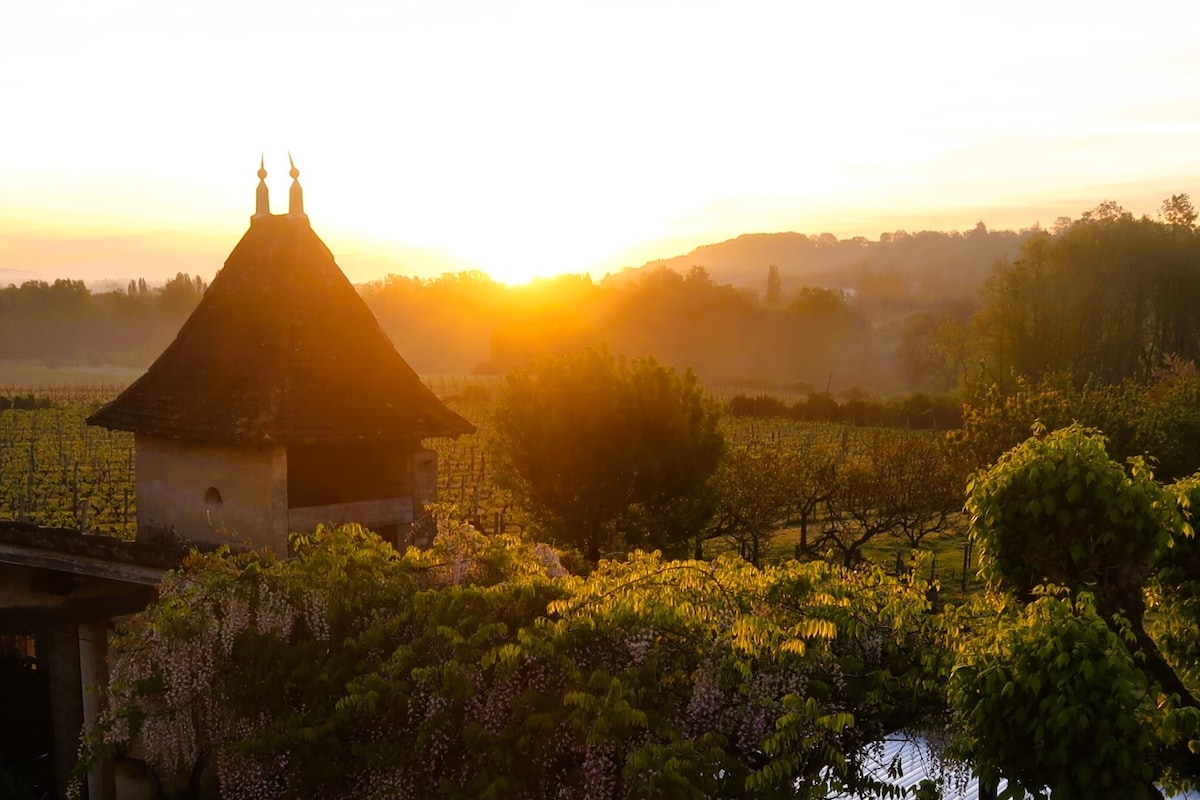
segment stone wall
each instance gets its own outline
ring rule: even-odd
[[[231,534],[238,540],[248,540],[254,546],[270,546],[281,555],[287,555],[287,453],[284,447],[234,447],[142,436],[135,438],[136,457],[137,509],[139,536],[178,536],[194,542],[229,543]]]

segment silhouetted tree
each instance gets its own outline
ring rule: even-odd
[[[1160,208],[1160,215],[1165,222],[1171,225],[1194,230],[1197,217],[1197,212],[1187,194],[1176,194],[1165,200]]]
[[[1145,382],[1171,353],[1194,361],[1200,354],[1200,322],[1193,311],[1200,302],[1200,239],[1187,222],[1190,212],[1186,196],[1177,195],[1165,204],[1164,214],[1176,222],[1157,222],[1145,217],[1137,219],[1113,202],[1106,202],[1083,214],[1080,220],[1054,235],[1036,233],[1027,239],[1016,262],[999,265],[989,280],[978,324],[994,379],[1011,385],[1012,375],[1038,376],[1070,370],[1081,380],[1091,376],[1110,383],[1129,377]]]
[[[680,373],[647,357],[626,362],[601,349],[591,348],[559,357],[545,357],[527,369],[511,372],[500,394],[494,416],[494,449],[497,483],[514,493],[544,531],[557,541],[578,546],[594,564],[603,552],[631,544],[674,549],[693,539],[712,511],[710,480],[720,460],[725,440],[718,426],[719,410],[705,395],[691,372]]]
[[[768,268],[764,298],[764,302],[769,306],[776,306],[780,304],[782,297],[782,283],[780,278],[778,266],[772,264]]]

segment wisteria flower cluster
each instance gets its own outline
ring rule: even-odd
[[[431,548],[398,553],[365,530],[348,525],[293,537],[294,558],[284,561],[256,552],[195,555],[163,584],[159,601],[130,622],[116,641],[108,710],[88,742],[92,758],[120,748],[141,756],[169,788],[231,798],[428,798],[451,797],[572,798],[825,796],[831,784],[855,784],[855,751],[915,696],[907,653],[923,633],[923,587],[876,574],[847,572],[824,564],[793,564],[762,570],[739,560],[665,561],[657,554],[634,553],[624,562],[605,562],[588,577],[567,575],[553,549],[508,537],[487,537],[463,524],[444,521]]]

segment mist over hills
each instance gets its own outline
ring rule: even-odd
[[[885,233],[876,242],[860,236],[841,240],[830,234],[809,235],[793,232],[744,234],[730,240],[698,247],[687,254],[648,262],[638,270],[669,269],[685,275],[692,267],[702,267],[714,281],[762,291],[769,266],[777,266],[785,294],[805,286],[810,286],[859,292],[882,279],[908,284],[908,292],[939,301],[967,301],[974,298],[989,270],[999,260],[1015,258],[1022,242],[1032,231],[989,231],[982,221],[968,233],[930,231]]]
[[[477,271],[448,272],[435,279],[393,275],[357,287],[382,326],[415,369],[425,374],[503,371],[542,355],[601,343],[620,355],[651,355],[712,381],[761,381],[769,384],[888,393],[918,389],[945,391],[953,388],[956,376],[923,363],[938,328],[965,324],[980,304],[980,289],[995,264],[1013,260],[1030,232],[990,231],[981,223],[969,232],[894,232],[874,240],[794,233],[748,234],[594,281],[586,275],[562,275],[519,286],[504,285]],[[89,287],[81,281],[28,282],[0,289],[0,358],[33,359],[63,365],[146,366],[169,342],[201,296],[206,280],[181,273],[159,288],[143,280]],[[767,275],[773,265],[779,277],[773,297],[767,291]]]
[[[651,355],[678,368],[691,368],[706,382],[838,394],[888,396],[909,392],[948,393],[965,383],[1007,375],[1016,356],[1036,361],[1063,333],[1028,335],[1029,353],[991,352],[1026,340],[999,324],[1019,329],[1024,308],[1041,302],[1045,319],[1058,320],[1069,303],[1114,290],[1133,296],[1150,277],[1154,297],[1174,301],[1158,327],[1178,332],[1174,319],[1192,319],[1191,265],[1195,215],[1186,194],[1167,202],[1159,221],[1135,217],[1114,203],[1103,203],[1074,222],[1062,219],[1053,230],[990,231],[982,222],[967,232],[894,231],[874,240],[794,233],[747,234],[596,280],[585,274],[562,274],[521,285],[502,284],[479,271],[448,272],[434,278],[392,274],[356,287],[401,354],[422,374],[502,373],[541,357],[598,344],[621,356]],[[48,365],[148,365],[169,342],[202,295],[207,281],[181,272],[160,288],[139,279],[110,291],[97,291],[78,280],[30,281],[0,289],[0,359],[38,360]],[[1034,279],[1025,276],[1046,247],[1058,248],[1057,265],[1072,274],[1004,307],[1000,301]],[[1142,372],[1156,368],[1163,352],[1192,357],[1191,334],[1186,331],[1135,358]],[[1120,252],[1134,259],[1119,269],[1108,263]],[[1088,334],[1095,340],[1108,328]],[[1129,329],[1144,330],[1144,320]]]

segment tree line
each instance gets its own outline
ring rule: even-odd
[[[131,281],[125,291],[93,292],[81,280],[30,281],[0,289],[0,358],[37,358],[51,364],[108,364],[147,366],[172,339],[186,317],[195,307],[208,285],[201,277],[180,273],[160,287],[150,288],[144,280]]]
[[[1060,220],[1054,230],[1036,232],[1025,241],[1015,261],[997,263],[984,286],[978,311],[967,322],[951,317],[936,317],[912,332],[910,352],[914,369],[952,373],[960,384],[977,391],[995,383],[1008,390],[1020,378],[1039,379],[1047,375],[1070,373],[1078,384],[1088,380],[1112,384],[1128,379],[1148,383],[1170,357],[1194,362],[1200,354],[1200,326],[1193,311],[1200,299],[1200,238],[1196,231],[1196,213],[1187,195],[1175,195],[1163,203],[1157,219],[1137,218],[1113,202],[1102,203],[1075,221]]]
[[[1190,311],[1200,299],[1200,247],[1191,200],[1181,193],[1165,201],[1156,218],[1136,217],[1109,201],[1083,213],[1078,220],[1060,219],[1049,229],[994,233],[981,225],[965,234],[895,232],[876,242],[785,234],[747,236],[682,257],[595,280],[571,274],[510,288],[475,272],[448,274],[432,280],[393,275],[361,286],[359,290],[401,352],[421,374],[501,373],[541,356],[599,344],[626,356],[652,355],[680,369],[690,368],[706,381],[763,385],[838,397],[980,392],[995,383],[1010,388],[1017,376],[1036,377],[1071,370],[1078,380],[1148,380],[1168,355],[1194,361],[1200,353],[1200,328]],[[135,280],[125,291],[93,293],[80,281],[35,282],[0,289],[0,356],[90,363],[147,364],[166,344],[198,300],[205,282],[182,273],[157,290]],[[721,282],[715,275],[735,275],[737,284]]]
[[[1000,255],[1013,255],[1025,234],[979,230],[962,235],[896,232],[880,243],[790,234],[785,238],[803,241],[804,256],[797,262],[785,250],[738,247],[746,269],[735,273],[703,266],[709,254],[701,248],[690,263],[654,263],[597,280],[570,274],[510,288],[474,271],[426,279],[393,275],[358,288],[403,356],[422,374],[501,373],[536,357],[601,344],[628,356],[651,354],[680,369],[690,367],[709,382],[736,382],[840,393],[855,388],[873,394],[890,394],[914,387],[937,392],[954,388],[952,378],[922,383],[906,373],[901,358],[904,317],[915,313],[968,314],[987,266]],[[7,336],[0,357],[38,358],[59,363],[145,365],[166,346],[204,289],[201,278],[179,275],[160,288],[148,288],[144,280],[133,281],[125,291],[91,292],[81,281],[30,282],[0,290],[0,321]]]

